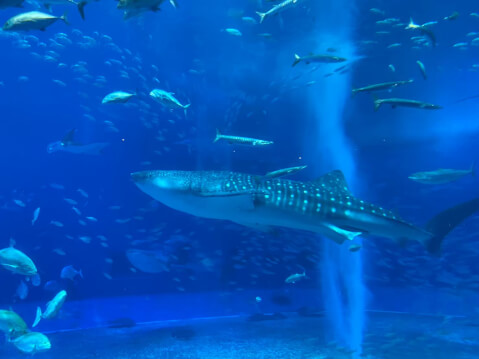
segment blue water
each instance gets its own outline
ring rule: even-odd
[[[132,357],[196,358],[215,357],[288,358],[345,357],[396,358],[405,342],[409,342],[408,357],[474,358],[479,351],[479,214],[471,215],[445,238],[440,255],[431,255],[417,242],[398,243],[386,238],[362,236],[353,241],[362,247],[355,253],[317,234],[285,229],[266,232],[219,220],[198,218],[166,207],[139,190],[130,178],[130,173],[145,170],[225,170],[257,174],[299,165],[309,166],[288,179],[310,181],[333,169],[342,170],[354,195],[395,212],[409,222],[421,227],[438,212],[479,196],[477,178],[471,175],[443,185],[424,185],[407,179],[412,173],[443,168],[468,169],[479,156],[478,94],[479,44],[479,7],[473,2],[424,1],[412,2],[306,0],[259,25],[255,11],[268,11],[277,1],[180,1],[177,10],[166,0],[158,12],[148,11],[127,21],[113,0],[86,4],[84,21],[73,4],[51,6],[54,16],[68,12],[69,26],[59,21],[43,31],[20,32],[0,31],[0,145],[2,170],[0,200],[0,248],[8,247],[11,241],[34,261],[42,282],[37,286],[20,275],[1,269],[0,309],[14,309],[31,328],[37,306],[44,307],[61,288],[68,292],[67,300],[56,319],[44,320],[33,331],[45,333],[52,342],[52,349],[37,356],[57,359],[66,351],[75,352],[78,358],[88,358],[98,349],[98,357],[109,357],[92,338],[100,332],[116,343],[109,356]],[[443,106],[435,111],[383,105],[375,112],[372,93],[351,94],[351,89],[377,83],[413,79],[413,83],[374,94],[379,98],[409,98]],[[84,144],[102,142],[109,144],[99,156],[47,151],[47,147],[75,128],[75,140]],[[271,146],[251,147],[214,143],[216,129],[227,134],[275,141]],[[163,269],[147,274],[128,260],[127,250],[146,250]],[[182,104],[192,104],[188,110],[164,108],[148,95],[154,87],[172,92]],[[348,61],[336,64],[300,63],[292,68],[295,53],[304,56],[311,53],[345,57]],[[162,328],[162,352],[157,352],[155,332],[175,320],[190,329],[184,337]],[[438,41],[434,48],[418,31],[405,29],[411,18],[416,24],[437,21],[429,26]],[[19,8],[0,9],[0,23],[22,12],[47,9],[33,1]],[[104,95],[120,90],[138,94],[127,103],[101,105]],[[246,320],[262,313],[285,313],[281,323]],[[15,347],[1,338],[0,355],[7,358],[23,357]],[[61,279],[61,269],[70,265],[83,272],[83,278]],[[285,284],[285,277],[304,271],[308,277],[294,284]],[[23,300],[16,293],[22,279],[29,290]],[[120,345],[130,329],[137,340]],[[416,60],[425,64],[427,80],[423,79]],[[305,319],[295,313],[305,311],[319,315]],[[418,328],[425,328],[419,340],[411,342]],[[238,29],[243,36],[232,36],[227,28]],[[237,322],[237,332],[221,332]],[[32,226],[34,209],[40,208],[38,219]],[[237,353],[220,350],[229,343]],[[443,20],[457,10],[457,19]],[[389,24],[376,23],[394,17]],[[195,318],[210,318],[199,324]],[[107,331],[109,326],[126,327]]]

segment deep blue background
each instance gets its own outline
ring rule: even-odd
[[[325,82],[324,71],[310,72],[314,65],[291,67],[293,55],[326,50],[316,41],[318,24],[328,20],[321,3],[308,2],[260,25],[245,24],[239,14],[256,18],[255,11],[269,7],[256,1],[182,1],[176,11],[166,2],[158,12],[125,22],[114,1],[87,4],[84,23],[73,8],[69,7],[71,27],[57,22],[44,33],[30,33],[46,44],[45,49],[26,37],[32,48],[20,49],[17,45],[24,35],[0,34],[0,129],[1,176],[0,211],[1,246],[8,246],[10,236],[17,241],[17,248],[29,254],[38,266],[43,282],[58,278],[61,267],[72,264],[83,270],[86,279],[66,284],[72,299],[178,291],[240,290],[250,288],[284,288],[284,277],[305,268],[312,279],[297,285],[307,287],[317,287],[318,237],[284,230],[274,237],[222,222],[196,219],[158,205],[133,186],[128,173],[144,169],[227,169],[261,174],[275,169],[307,163],[308,168],[295,177],[305,181],[327,170],[316,156],[321,131],[311,109],[316,105],[309,99],[315,85],[305,86],[310,81]],[[383,108],[374,113],[371,95],[360,94],[347,100],[343,124],[356,160],[358,178],[353,179],[362,198],[391,209],[415,224],[423,224],[436,212],[478,195],[477,180],[471,177],[446,186],[432,187],[412,182],[406,177],[413,172],[442,168],[468,168],[478,155],[478,99],[456,102],[479,93],[477,71],[472,72],[479,50],[471,45],[466,51],[451,47],[455,43],[471,40],[465,33],[479,30],[479,19],[467,15],[476,10],[472,1],[458,5],[434,1],[411,2],[364,1],[353,11],[353,39],[359,59],[350,66],[349,75],[354,88],[382,81],[414,79],[415,83],[394,90],[393,95],[444,105],[443,111]],[[442,257],[433,259],[415,243],[405,249],[381,238],[365,244],[366,279],[372,293],[375,286],[434,286],[476,291],[479,283],[477,216],[448,237]],[[156,275],[132,273],[124,254],[132,241],[156,235],[156,244],[139,246],[161,250],[163,242],[177,234],[188,238],[192,253],[187,267]],[[438,47],[414,49],[409,38],[418,34],[374,23],[386,17],[396,17],[406,24],[411,16],[417,23],[441,19],[457,10],[461,15],[456,21],[442,21],[433,27],[438,40]],[[61,138],[70,128],[77,128],[78,141],[111,143],[102,156],[94,157],[45,152],[48,144]],[[227,133],[275,140],[271,148],[237,148],[212,143],[216,127]],[[192,102],[186,118],[182,111],[168,112],[147,96],[154,87],[173,91],[182,103]],[[101,106],[101,98],[114,90],[139,91],[139,97],[126,105]],[[0,303],[10,304],[20,278],[1,271]],[[64,198],[78,199],[83,216],[94,216],[100,221],[83,226]],[[73,43],[60,50],[51,45],[56,32],[65,32]],[[109,248],[100,247],[98,238],[86,245],[76,237],[106,235]],[[83,41],[74,28],[97,41],[92,48],[83,49],[77,44]],[[48,299],[51,294],[32,287],[29,299]],[[50,49],[59,54],[57,63],[49,63],[40,58]],[[73,72],[72,66],[80,61],[87,62],[88,75]],[[424,82],[415,63],[420,59],[426,66],[429,78]],[[228,27],[241,29],[243,37],[233,37],[220,30]],[[18,8],[0,11],[1,22],[18,13]],[[39,221],[31,227],[32,212],[41,206]],[[386,10],[385,17],[368,12],[372,6]],[[145,217],[121,225],[115,221],[135,216]],[[51,219],[65,223],[63,229],[50,225]],[[49,187],[50,183],[64,184],[64,191]],[[213,265],[206,269],[200,262],[208,257]],[[51,251],[61,247],[68,255],[59,256]],[[13,199],[24,200],[26,208],[15,206]],[[77,188],[87,191],[90,198],[80,197]],[[387,49],[388,44],[402,42],[402,47]],[[62,80],[68,86],[60,88],[52,79]],[[261,38],[257,33],[272,33],[272,39]],[[104,121],[111,121],[118,130],[114,133]],[[121,61],[121,65],[104,63],[112,58]],[[375,31],[390,30],[388,35],[375,35]],[[129,80],[120,77],[120,70],[128,72]],[[64,8],[56,6],[52,13],[61,14]],[[102,35],[110,36],[118,51]],[[29,76],[26,83],[18,81],[19,76]],[[378,41],[372,45],[363,45],[364,40]],[[396,72],[392,74],[387,65],[394,64]],[[107,280],[102,273],[109,273],[114,280]],[[118,211],[107,208],[115,205],[122,206]],[[113,265],[106,263],[104,258],[112,258]],[[342,43],[336,46],[340,56]],[[202,73],[192,75],[191,68]],[[60,61],[67,68],[57,68]]]

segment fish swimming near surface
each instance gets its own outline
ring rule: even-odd
[[[132,179],[142,191],[169,207],[199,217],[227,220],[254,228],[276,226],[308,231],[320,234],[340,244],[353,239],[358,236],[376,236],[389,238],[400,241],[413,240],[420,242],[432,253],[438,253],[443,239],[454,227],[479,209],[479,198],[460,204],[437,215],[423,229],[408,223],[390,211],[356,198],[350,191],[341,170],[332,171],[311,182],[304,182],[279,179],[270,179],[254,175],[223,171],[168,171],[159,170],[132,173]]]
[[[397,87],[403,85],[409,84],[415,81],[411,79],[412,80],[387,82],[369,85],[364,87],[357,88],[352,90],[352,95],[363,92],[369,93],[371,92],[385,90],[389,90]]]
[[[418,172],[411,175],[408,178],[414,181],[425,184],[443,184],[452,182],[469,175],[475,176],[475,161],[468,170],[444,169],[440,169],[433,171]]]
[[[292,65],[293,67],[297,65],[297,64],[301,62],[305,62],[307,64],[314,63],[312,62],[319,63],[338,63],[347,61],[347,59],[342,57],[334,56],[330,55],[316,54],[318,55],[313,54],[301,57],[299,55],[295,54],[295,60]]]
[[[260,18],[260,23],[262,23],[265,19],[270,17],[295,6],[301,1],[299,0],[286,0],[282,2],[273,6],[271,9],[264,13],[260,12],[256,12],[257,14]]]
[[[82,144],[74,141],[74,137],[76,129],[73,129],[64,136],[62,140],[54,142],[48,145],[47,150],[48,153],[52,153],[60,151],[65,152],[77,154],[96,155],[102,154],[104,150],[110,144],[98,142],[99,143]]]
[[[394,108],[399,107],[407,107],[420,109],[435,110],[442,109],[443,107],[439,105],[432,104],[414,100],[399,98],[389,98],[385,99],[374,99],[374,108],[376,112],[381,106],[385,104],[390,105]]]
[[[67,19],[66,14],[59,17],[54,16],[40,12],[36,11],[32,11],[17,15],[11,18],[4,24],[3,29],[5,31],[27,31],[36,30],[45,31],[47,27],[55,23],[56,21],[61,20],[67,24],[69,24]]]

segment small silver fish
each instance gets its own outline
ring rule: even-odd
[[[306,64],[315,63],[338,63],[347,61],[347,59],[342,57],[334,56],[326,54],[308,55],[302,57],[298,56],[300,55],[294,54],[295,60],[292,65],[293,67],[297,65],[297,64],[301,62],[305,62]]]
[[[102,101],[102,104],[116,103],[126,103],[133,97],[137,95],[134,93],[129,93],[122,91],[117,91],[109,94],[104,97]]]
[[[394,108],[399,107],[407,107],[421,109],[431,110],[435,110],[442,109],[442,106],[423,102],[421,101],[407,99],[399,98],[389,98],[385,99],[378,99],[374,100],[374,108],[376,112],[381,106],[381,105],[388,104]]]
[[[307,166],[305,165],[303,166],[292,167],[281,169],[276,171],[268,172],[264,177],[270,178],[274,178],[283,177],[284,176],[293,174],[302,170],[306,168]]]
[[[85,198],[88,198],[89,196],[87,192],[80,188],[76,190]]]
[[[222,135],[218,129],[216,131],[216,137],[214,141],[212,142],[216,143],[220,140],[226,140],[228,143],[233,144],[245,145],[254,146],[263,146],[272,144],[275,142],[271,141],[258,139],[246,137],[232,136],[226,135]]]
[[[352,95],[354,95],[357,93],[364,92],[368,93],[376,91],[386,90],[390,90],[399,86],[412,83],[414,81],[412,80],[407,80],[405,81],[397,81],[387,82],[370,85],[364,87],[358,88],[352,90]]]
[[[421,74],[425,81],[426,79],[427,81],[427,76],[425,67],[423,63],[419,60],[416,61],[416,62],[419,67]]]
[[[289,276],[285,279],[285,283],[289,284],[293,284],[303,279],[304,279],[308,278],[305,273],[304,271],[302,274],[297,273]]]
[[[53,220],[49,222],[51,223],[49,224],[51,224],[57,227],[64,227],[64,224],[58,221]]]
[[[23,201],[15,199],[12,201],[17,205],[21,207],[26,207],[26,205]]]
[[[40,212],[40,207],[39,207],[35,209],[33,214],[32,225],[33,226],[38,219]]]
[[[77,276],[80,276],[83,280],[83,274],[81,268],[78,272],[72,265],[68,265],[70,266],[65,266],[61,271],[60,277],[63,279],[68,279],[73,281]]]
[[[168,108],[176,109],[179,108],[186,110],[190,107],[191,104],[182,105],[174,96],[174,93],[169,92],[159,89],[155,89],[151,91],[149,95],[157,102]]]
[[[77,205],[78,203],[77,201],[69,198],[64,198],[64,200],[68,203],[72,205]]]
[[[274,5],[271,9],[264,13],[260,12],[256,12],[257,14],[260,18],[260,23],[262,23],[265,19],[297,5],[300,1],[301,0],[284,0],[284,1],[278,4]]]
[[[238,37],[242,36],[241,30],[240,32],[238,29],[232,28],[227,28],[223,30],[225,31],[225,32],[233,36],[237,36]]]

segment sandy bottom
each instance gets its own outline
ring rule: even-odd
[[[457,358],[472,359],[479,359],[479,319],[423,316],[385,313],[370,313],[364,337],[363,353],[359,356],[331,340],[331,332],[324,317],[300,317],[296,314],[288,314],[285,319],[255,322],[249,321],[243,317],[142,324],[127,328],[103,328],[47,334],[53,346],[50,351],[36,354],[35,358],[64,359],[96,358],[101,359],[237,359],[311,359],[332,358],[429,359],[453,359]],[[29,357],[19,353],[10,343],[1,343],[0,348],[0,358],[16,359]]]

